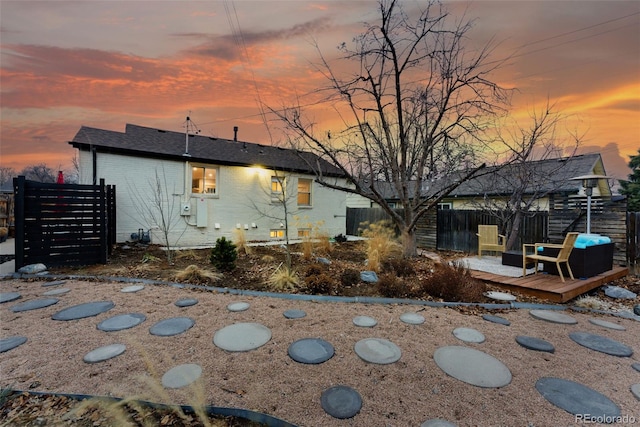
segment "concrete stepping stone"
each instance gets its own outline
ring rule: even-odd
[[[150,327],[149,331],[152,335],[161,336],[172,336],[180,334],[185,332],[191,328],[196,323],[193,319],[186,317],[175,317],[160,321]]]
[[[448,421],[440,419],[431,419],[424,422],[419,426],[422,427],[457,427],[457,425]]]
[[[46,287],[50,287],[62,285],[67,283],[66,282],[65,280],[59,280],[57,281],[45,282],[40,286]]]
[[[270,329],[263,325],[258,323],[237,323],[218,330],[214,335],[213,341],[216,346],[224,350],[234,352],[241,352],[248,351],[259,348],[268,342],[271,338],[272,333]]]
[[[101,347],[100,347],[88,353],[84,356],[83,361],[87,363],[96,363],[110,359],[120,355],[125,352],[126,348],[125,344],[113,344]]]
[[[185,387],[199,379],[202,373],[202,367],[196,364],[182,364],[171,369],[164,374],[161,380],[163,387],[174,389]]]
[[[465,342],[472,343],[483,343],[486,339],[484,335],[480,332],[476,330],[471,328],[460,327],[453,330],[453,335],[457,338]]]
[[[18,299],[21,298],[21,294],[17,292],[3,292],[5,293],[0,293],[0,303],[4,303],[13,301]]]
[[[107,311],[116,306],[112,301],[99,301],[97,302],[89,302],[66,308],[54,314],[51,319],[56,320],[67,321],[96,316]]]
[[[508,293],[502,292],[493,291],[485,292],[485,296],[491,299],[497,300],[500,301],[515,301],[516,299],[517,298],[513,295]]]
[[[40,263],[35,263],[37,264],[32,264],[26,265],[17,270],[19,273],[30,274],[35,274],[43,272],[47,270],[47,268],[44,264]]]
[[[552,323],[565,324],[576,324],[578,323],[576,319],[570,316],[556,311],[550,310],[536,310],[538,309],[529,311],[531,316],[539,320],[547,321]]]
[[[605,289],[605,295],[606,295],[612,298],[619,299],[635,299],[637,296],[637,294],[624,288],[616,286],[607,286]]]
[[[623,326],[615,323],[600,319],[596,318],[591,318],[590,317],[589,322],[595,325],[614,330],[624,331],[627,329]]]
[[[70,290],[69,288],[56,288],[58,289],[53,289],[49,291],[44,292],[43,295],[44,296],[54,296],[63,295],[71,291]]]
[[[248,310],[250,306],[250,304],[246,302],[237,302],[233,303],[230,303],[227,307],[228,310],[232,312],[239,312]]]
[[[555,348],[552,344],[545,340],[539,338],[527,336],[517,336],[515,340],[521,346],[531,350],[538,351],[553,353],[555,352]]]
[[[607,397],[600,393],[581,384],[572,381],[559,378],[549,377],[543,377],[538,380],[535,385],[536,390],[548,401],[554,405],[572,414],[577,415],[589,414],[591,418],[602,417],[615,417],[620,416],[621,412],[619,407]]]
[[[27,341],[27,337],[21,336],[12,336],[4,339],[0,339],[0,353],[6,352],[15,348],[23,344]]]
[[[327,341],[317,338],[304,338],[296,341],[289,346],[288,353],[291,358],[297,362],[305,364],[320,364],[332,358],[334,354],[334,347]]]
[[[632,366],[632,368],[639,372],[640,372],[640,363],[634,363],[630,366]]]
[[[176,301],[174,304],[179,307],[187,307],[195,305],[198,303],[198,300],[194,298],[186,298]]]
[[[629,357],[633,354],[633,350],[624,344],[607,337],[602,336],[585,332],[573,332],[568,335],[573,341],[587,348],[607,354],[619,357]]]
[[[416,313],[412,313],[410,312],[408,313],[404,313],[400,315],[400,319],[403,323],[415,325],[419,325],[424,323],[425,322],[425,318],[421,315]]]
[[[511,322],[506,319],[502,317],[488,314],[485,314],[481,317],[485,320],[490,322],[499,324],[507,326],[511,326]]]
[[[636,384],[633,384],[630,389],[633,395],[639,400],[640,400],[640,383]]]
[[[14,306],[9,309],[13,312],[20,312],[34,310],[50,306],[55,304],[59,302],[59,299],[55,298],[47,298],[45,299],[39,299],[28,301]]]
[[[321,406],[325,412],[335,418],[342,419],[346,419],[351,418],[359,412],[362,406],[362,399],[359,393],[355,390],[347,386],[340,385],[324,390],[321,395]]]
[[[354,349],[357,355],[366,362],[377,364],[390,364],[396,362],[400,359],[402,353],[400,348],[390,341],[378,338],[369,338],[358,341],[355,345]]]
[[[283,314],[285,318],[290,319],[300,319],[306,317],[306,312],[302,310],[296,309],[291,309],[284,311],[284,313]]]
[[[505,386],[511,382],[512,376],[510,371],[502,362],[490,355],[481,351],[472,348],[460,346],[448,346],[438,348],[434,354],[434,360],[439,367],[447,374],[459,380],[472,385],[485,388],[497,388]]]
[[[140,291],[144,289],[144,285],[133,285],[122,288],[120,292],[125,293],[135,293]]]
[[[97,329],[108,332],[117,331],[132,328],[145,321],[147,316],[139,313],[131,313],[129,314],[123,314],[114,316],[104,320],[97,325]]]
[[[353,324],[360,327],[365,327],[369,328],[373,327],[377,325],[377,320],[369,316],[357,316],[353,318]]]

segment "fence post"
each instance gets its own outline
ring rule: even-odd
[[[25,176],[19,176],[13,179],[14,191],[14,210],[15,232],[15,267],[16,271],[20,268],[24,266],[24,236],[25,226],[24,221],[25,211],[24,207],[25,201]]]
[[[639,253],[638,255],[637,249],[639,244],[640,236],[639,238],[640,230],[638,227],[638,220],[640,216],[640,213],[634,212],[627,212],[627,262],[630,273],[636,275],[639,273],[637,264]]]
[[[107,220],[108,222],[107,207],[107,196],[104,178],[101,177],[99,187],[99,206],[98,206],[100,214],[99,216],[100,224],[100,258],[102,263],[105,264],[107,263],[108,255],[108,246],[109,248],[108,239],[108,227]]]

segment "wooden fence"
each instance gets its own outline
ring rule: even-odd
[[[115,241],[115,186],[106,186],[103,179],[99,185],[56,184],[27,181],[23,175],[14,179],[15,211],[15,257],[16,269],[29,264],[42,263],[47,266],[76,265],[88,265],[107,262],[107,257]]]
[[[628,212],[627,215],[627,253],[628,267],[631,274],[640,275],[640,212]]]

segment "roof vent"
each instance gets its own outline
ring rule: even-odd
[[[239,140],[237,139],[238,133],[238,126],[234,126],[233,128],[234,134],[234,141],[236,142]]]

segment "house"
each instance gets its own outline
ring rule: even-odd
[[[585,191],[582,181],[571,178],[587,175],[606,175],[601,156],[597,153],[549,159],[486,168],[475,177],[462,183],[438,203],[438,209],[478,209],[490,199],[492,204],[497,205],[509,198],[516,188],[522,188],[525,198],[535,198],[536,202],[532,205],[532,209],[541,210],[549,210],[550,196],[558,195],[578,200],[584,199]],[[376,189],[390,204],[394,208],[402,208],[401,200],[394,186],[388,182],[375,182]],[[431,197],[458,176],[451,175],[440,180],[424,182],[420,193],[424,197]],[[349,195],[346,206],[354,208],[380,207],[369,199],[358,195]],[[601,179],[593,190],[592,196],[612,196],[609,182],[605,179]],[[409,182],[409,192],[415,192],[415,182]]]
[[[290,239],[307,236],[315,226],[332,236],[345,232],[346,193],[318,185],[311,165],[321,169],[323,176],[344,185],[344,177],[339,169],[311,153],[278,147],[238,141],[236,127],[233,140],[175,132],[127,124],[124,133],[82,126],[69,144],[79,150],[79,184],[94,184],[104,177],[106,184],[116,185],[116,241],[130,241],[132,233],[149,231],[152,242],[165,244],[164,231],[168,231],[169,244],[173,246],[212,246],[219,237],[234,238],[234,234],[242,232],[248,241],[263,241],[283,239],[288,225]]]

